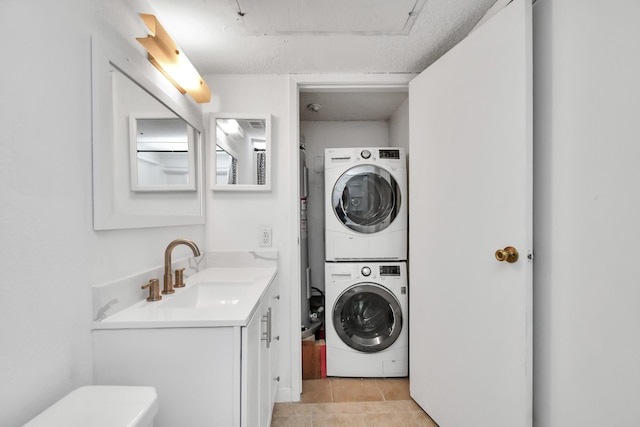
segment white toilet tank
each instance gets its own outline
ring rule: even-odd
[[[67,395],[26,424],[24,427],[145,427],[152,427],[154,418],[158,409],[157,394],[155,388],[151,387],[127,386],[85,386],[77,389]]]

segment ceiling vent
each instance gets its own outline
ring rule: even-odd
[[[239,0],[238,4],[244,27],[247,33],[257,35],[314,34],[402,35],[408,34],[427,0],[321,0],[302,0],[291,5],[290,0]]]

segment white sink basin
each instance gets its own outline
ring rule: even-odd
[[[228,281],[222,282],[200,282],[192,285],[175,295],[165,299],[158,304],[158,308],[211,308],[239,304],[242,298],[250,294],[251,289],[255,286],[253,282],[243,281],[234,282]]]

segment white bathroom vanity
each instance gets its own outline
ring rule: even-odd
[[[191,426],[189,427],[269,426],[279,378],[277,367],[279,335],[277,318],[280,300],[275,263],[272,267],[246,267],[206,268],[186,279],[184,288],[176,289],[174,294],[164,295],[161,301],[149,302],[144,300],[93,324],[95,382],[99,384],[138,385],[154,386],[158,393],[159,409],[156,418],[156,427]]]

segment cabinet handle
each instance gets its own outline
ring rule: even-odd
[[[277,300],[280,300],[280,295],[278,294],[277,296],[276,294],[273,298]]]
[[[266,331],[263,336],[262,340],[266,340],[266,348],[270,348],[270,344],[272,340],[272,330],[271,307],[269,307],[266,314],[262,316],[262,321],[267,323],[266,324]]]
[[[280,381],[280,376],[278,376],[273,379],[278,382]]]

